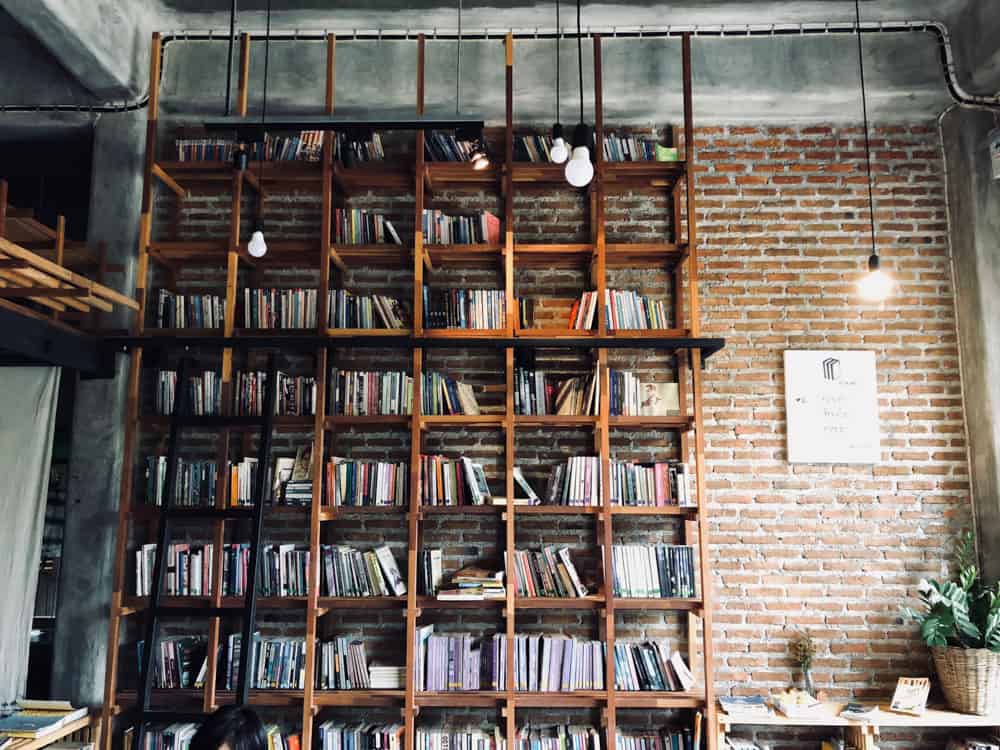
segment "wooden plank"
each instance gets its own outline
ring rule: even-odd
[[[695,156],[693,122],[692,80],[691,61],[691,36],[689,32],[682,35],[682,66],[686,172],[685,170],[687,226],[687,255],[690,326],[691,336],[696,337],[700,335],[700,314],[698,284],[697,224],[695,186]]]
[[[238,86],[236,114],[241,117],[246,117],[248,109],[248,99],[249,79],[251,38],[249,33],[243,33],[240,38],[239,72],[238,77]]]
[[[169,189],[179,198],[183,199],[190,196],[190,192],[177,183],[158,163],[154,163],[152,169],[152,175],[165,185]]]
[[[0,279],[3,287],[8,287],[12,285],[24,287],[37,280],[26,275],[32,270],[28,268],[25,272],[0,271]],[[45,297],[30,297],[31,301],[35,302],[52,310],[63,311],[67,310],[67,305],[62,302]],[[76,300],[65,300],[76,306],[72,309],[79,309],[80,303]],[[50,285],[45,288],[51,288]]]
[[[407,579],[406,632],[405,664],[406,670],[404,715],[404,737],[406,750],[415,750],[415,724],[417,708],[415,679],[416,671],[416,655],[414,647],[418,613],[417,597],[419,552],[421,548],[420,525],[420,455],[422,451],[422,439],[420,425],[422,411],[421,388],[414,387],[412,396],[411,445],[409,473],[409,492]],[[415,384],[422,382],[422,368],[423,364],[422,349],[413,350],[412,375]]]
[[[0,179],[0,237],[6,236],[8,209],[8,201],[9,187],[7,181]]]

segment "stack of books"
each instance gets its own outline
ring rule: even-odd
[[[694,746],[693,730],[688,727],[678,729],[646,730],[623,730],[616,733],[616,750],[700,750]]]
[[[329,295],[329,311],[328,324],[331,328],[368,329],[401,329],[406,327],[409,317],[405,307],[399,299],[381,295],[359,296],[345,290],[330,290]]]
[[[669,328],[670,324],[669,306],[666,300],[653,298],[628,290],[606,289],[605,300],[606,326],[609,331],[620,330],[644,330]]]
[[[199,375],[188,377],[188,414],[200,416],[221,414],[221,379],[219,374],[213,371],[205,371]],[[177,385],[177,372],[170,370],[159,370],[157,386],[154,396],[154,412],[161,415],[172,415]]]
[[[332,720],[327,720],[318,725],[319,750],[403,750],[403,726],[399,724],[374,724],[369,721],[353,724],[346,724]]]
[[[261,594],[268,597],[301,596],[308,596],[309,548],[297,546],[293,544],[265,544],[261,550],[260,586]]]
[[[302,131],[296,135],[273,135],[267,134],[263,143],[258,142],[249,145],[248,150],[250,160],[295,161],[319,161],[322,153],[323,130]]]
[[[529,134],[513,136],[514,161],[537,163],[547,163],[552,162],[550,152],[552,145],[552,139],[550,135]]]
[[[669,646],[664,640],[639,642],[617,641],[615,645],[615,671],[616,689],[623,691],[689,691],[694,683],[693,675],[679,652],[670,650]]]
[[[163,750],[168,747],[174,750],[189,750],[191,742],[200,725],[193,723],[173,723],[168,725],[151,725],[147,727],[143,735],[143,745],[142,750]]]
[[[313,415],[316,401],[316,379],[311,376],[294,376],[278,371],[275,410],[277,415],[294,416]],[[236,371],[233,382],[233,411],[235,415],[254,416],[261,416],[266,395],[267,381],[267,373],[262,371],[250,372]]]
[[[420,584],[419,589],[420,593],[426,596],[435,596],[443,583],[442,549],[438,548],[422,547],[420,553],[419,572],[418,570]]]
[[[206,657],[207,639],[203,636],[161,636],[157,642],[158,650],[153,656],[153,686],[158,689],[184,689],[198,687],[197,682]],[[145,641],[137,641],[138,664],[142,664]]]
[[[577,456],[567,459],[566,464],[559,464],[555,466],[549,476],[544,496],[544,504],[551,505],[594,506],[600,505],[603,497],[600,458],[596,456]]]
[[[363,640],[345,636],[338,636],[331,641],[319,643],[316,656],[316,688],[324,690],[337,690],[368,689],[370,685],[367,658]]]
[[[321,567],[324,596],[345,597],[372,597],[405,596],[406,586],[390,548],[384,545],[368,552],[341,545],[321,545]]]
[[[599,305],[598,298],[598,293],[595,291],[583,292],[580,299],[574,302],[569,314],[569,328],[573,330],[595,330],[597,327],[597,314]]]
[[[438,131],[430,131],[425,138],[425,159],[434,162],[469,162],[476,149],[476,145],[473,141],[465,140],[459,140],[455,135]]]
[[[632,135],[618,135],[612,132],[605,132],[604,137],[604,159],[608,162],[621,162],[652,161],[657,159],[656,140],[650,137],[643,138]]]
[[[660,543],[653,545],[614,545],[612,551],[613,593],[615,597],[628,598],[690,598],[695,596],[694,548],[684,545],[669,545]]]
[[[596,416],[599,412],[600,395],[596,373],[566,378],[560,381],[553,381],[542,371],[519,368],[515,370],[515,413],[521,415],[553,415]]]
[[[462,329],[498,329],[506,327],[506,312],[505,291],[501,289],[432,289],[425,285],[423,289],[423,303],[425,327],[431,329],[457,328]]]
[[[444,727],[419,727],[416,732],[414,750],[506,750],[506,745],[499,729],[495,726],[491,727],[475,726],[450,726]],[[567,747],[560,747],[559,750],[571,750]]]
[[[558,597],[565,598],[586,596],[587,592],[570,557],[569,548],[550,546],[538,551],[514,550],[514,573],[516,595],[520,597]]]
[[[264,636],[256,632],[252,639],[252,656],[249,668],[252,689],[280,689],[301,690],[305,689],[305,665],[306,643],[304,638]],[[237,682],[242,647],[240,634],[228,635],[224,671],[225,690],[234,690]]]
[[[334,149],[334,158],[346,167],[352,167],[360,163],[384,160],[385,154],[379,133],[372,133],[370,139],[358,139],[345,132],[339,132],[335,134]]]
[[[391,222],[380,213],[363,209],[335,208],[333,220],[333,243],[348,245],[391,244],[402,245],[401,239]]]
[[[639,506],[654,506],[658,507],[674,505],[682,507],[697,507],[697,498],[694,488],[694,476],[684,462],[672,462],[648,464],[640,464],[612,460],[610,464],[611,500],[612,505]]]
[[[271,481],[271,502],[277,504],[304,507],[312,503],[312,476],[313,470],[311,446],[298,447],[295,457],[279,457],[275,458]]]
[[[535,726],[528,724],[519,729],[511,750],[602,750],[602,733],[594,727],[577,725]],[[654,750],[669,750],[669,746],[665,748],[657,748]]]
[[[561,635],[551,636],[516,634],[514,638],[514,689],[518,691],[543,692],[569,692],[579,690],[605,690],[605,642],[594,640],[584,640]]]
[[[735,719],[750,719],[773,716],[773,713],[765,697],[760,695],[752,696],[719,696],[719,705],[727,715]]]
[[[478,638],[468,634],[434,634],[434,625],[418,627],[416,634],[415,655],[415,686],[417,691],[460,691],[505,690],[506,648],[506,636],[499,634]]]
[[[355,460],[337,457],[332,457],[327,464],[325,506],[402,506],[408,504],[408,464],[401,462],[390,462]]]
[[[165,569],[163,593],[168,596],[204,596],[210,594],[213,564],[213,544],[200,545],[185,543],[173,543],[168,546],[165,561]],[[153,542],[141,546],[136,552],[136,596],[150,596],[151,594],[157,545]]]
[[[406,670],[405,666],[385,666],[369,665],[369,680],[371,689],[382,689],[393,690],[404,689],[406,677]]]
[[[425,244],[442,244],[449,245],[472,244],[481,244],[500,245],[500,221],[498,217],[487,211],[472,215],[449,216],[437,209],[424,209],[422,216],[422,229]]]
[[[379,372],[363,371],[345,371],[335,368],[331,371],[330,384],[330,402],[332,407],[331,414],[351,416],[395,415],[407,415],[411,413],[413,386],[413,378],[404,372],[390,371]]]
[[[315,328],[317,324],[316,317],[317,290],[311,289],[244,288],[243,323],[245,328],[271,329]]]
[[[267,750],[301,750],[301,741],[299,734],[291,734],[284,732],[278,725],[265,725],[265,731],[267,738]]]
[[[200,138],[196,139],[180,138],[175,140],[175,145],[178,161],[182,162],[201,161],[211,161],[232,162],[236,143],[232,139],[218,138]]]
[[[612,416],[663,416],[679,413],[679,389],[677,383],[665,382],[642,381],[634,372],[609,369],[610,388],[609,411]]]
[[[436,596],[439,601],[471,601],[502,600],[506,598],[506,591],[503,571],[494,571],[474,565],[470,565],[462,568],[452,576],[448,588],[438,588]]]
[[[208,506],[214,504],[217,484],[217,463],[213,460],[194,460],[177,457],[177,471],[172,502],[174,506]],[[145,479],[145,502],[157,506],[163,506],[167,471],[167,456],[150,456],[146,458]]]
[[[258,464],[257,458],[251,457],[246,457],[238,461],[229,461],[229,503],[230,507],[253,506],[253,494],[256,483]]]
[[[439,455],[421,455],[421,505],[433,506],[485,505],[492,502],[492,496],[486,478],[483,466],[464,456],[457,459]]]
[[[219,328],[223,326],[224,318],[225,298],[219,295],[207,294],[174,294],[167,290],[158,291],[158,299],[156,319],[158,328]]]
[[[423,373],[421,398],[422,414],[427,415],[480,415],[480,410],[472,386],[460,381],[455,380],[437,372],[431,371]]]

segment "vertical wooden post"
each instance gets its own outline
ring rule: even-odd
[[[322,205],[320,247],[320,278],[317,298],[317,322],[318,332],[323,333],[329,329],[329,302],[332,229],[333,193],[333,163],[334,153],[333,132],[325,131],[323,137],[322,162]],[[334,111],[335,71],[335,51],[336,40],[334,34],[328,34],[327,39],[326,99],[325,106],[327,115],[332,115]]]
[[[600,543],[604,549],[602,574],[605,603],[604,608],[604,637],[606,642],[605,683],[607,691],[607,700],[605,717],[606,747],[615,747],[616,725],[615,655],[615,606],[613,586],[612,552],[614,537],[611,499],[610,468],[611,455],[609,426],[610,422],[610,383],[607,348],[599,348],[598,353],[598,379],[600,395],[599,415],[597,424],[602,491],[599,529],[601,538]]]
[[[9,187],[6,180],[0,180],[0,237],[6,237],[6,224],[8,204],[8,193]]]
[[[406,619],[406,672],[404,712],[405,750],[414,750],[416,717],[418,712],[416,689],[414,682],[417,656],[415,645],[416,631],[416,621],[419,614],[417,597],[420,544],[420,464],[422,425],[422,393],[423,350],[415,347],[412,358],[413,395],[411,412],[410,433],[411,445],[409,475],[408,545],[407,572],[408,579]],[[422,177],[418,172],[417,179],[422,181]]]
[[[516,489],[513,473],[516,462],[516,444],[514,398],[514,381],[515,359],[513,347],[506,347],[505,352],[505,400],[504,415],[506,512],[502,515],[505,522],[505,550],[507,571],[515,571],[516,529],[516,506],[514,500]],[[506,678],[505,733],[509,747],[516,735],[517,727],[514,660],[516,627],[516,588],[513,580],[508,576],[505,610],[505,635],[507,646],[507,658],[502,667]]]
[[[595,176],[590,189],[594,198],[592,219],[595,231],[594,233],[595,271],[598,299],[597,303],[598,335],[602,337],[608,335],[606,305],[607,282],[606,265],[606,226],[605,219],[606,195],[603,185],[604,172],[603,151],[603,93],[602,70],[602,44],[600,35],[595,35],[593,41],[595,102]]]
[[[142,349],[138,346],[130,351],[124,423],[123,453],[119,500],[117,538],[112,587],[112,595],[106,661],[104,696],[100,722],[99,737],[103,750],[111,750],[113,721],[117,705],[118,661],[123,593],[131,511],[139,414]],[[155,32],[151,38],[149,80],[149,92],[138,254],[136,273],[136,297],[139,307],[134,316],[132,331],[134,335],[141,335],[144,325],[153,189],[153,166],[155,162],[161,58],[161,36]],[[0,210],[5,218],[7,200],[6,183],[0,183]],[[0,225],[0,237],[4,232],[4,227]]]
[[[54,257],[55,263],[61,267],[64,266],[65,254],[65,216],[61,214],[57,215],[56,234],[54,250]],[[59,319],[60,315],[59,311],[53,311],[52,314],[53,319]],[[65,285],[59,282],[58,287],[60,288]]]
[[[423,315],[424,255],[423,216],[425,192],[424,187],[425,173],[424,133],[421,129],[416,135],[415,172],[415,208],[414,263],[413,336],[418,337],[423,336]],[[416,113],[420,117],[424,112],[425,37],[422,33],[418,36],[417,59],[417,90]],[[413,390],[417,390],[416,382]]]
[[[517,328],[518,312],[514,286],[514,223],[513,198],[513,34],[508,32],[505,41],[505,130],[504,136],[505,152],[502,185],[504,205],[504,226],[505,230],[503,254],[503,262],[505,297],[507,316],[504,327],[506,331],[505,335],[512,336],[515,328]]]
[[[700,312],[698,286],[697,247],[695,184],[695,152],[694,143],[691,60],[691,33],[685,33],[682,38],[683,95],[684,110],[685,155],[686,210],[687,216],[687,253],[690,331],[690,335],[694,337],[700,336]]]

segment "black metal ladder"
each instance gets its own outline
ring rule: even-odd
[[[248,704],[254,646],[252,639],[256,616],[258,563],[263,524],[263,509],[268,469],[271,459],[274,416],[277,397],[277,355],[271,354],[269,361],[264,402],[261,417],[200,417],[188,415],[188,360],[182,360],[178,369],[168,443],[166,475],[157,538],[157,546],[148,605],[145,615],[145,633],[136,706],[138,714],[133,737],[133,750],[142,750],[146,724],[152,722],[197,721],[206,718],[203,712],[150,709],[151,690],[161,617],[243,617],[235,705]],[[161,604],[167,550],[171,539],[171,521],[192,518],[227,520],[252,520],[252,529],[249,550],[248,575],[242,607],[166,606]],[[256,474],[252,490],[252,508],[175,508],[173,504],[181,429],[190,426],[244,426],[257,424],[261,427]],[[206,653],[206,659],[218,659],[218,653]]]

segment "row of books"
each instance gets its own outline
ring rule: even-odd
[[[384,545],[366,552],[342,545],[321,545],[321,568],[324,595],[339,597],[372,597],[403,596],[407,593],[406,585],[390,548]]]
[[[514,638],[514,689],[518,691],[567,692],[581,690],[605,690],[605,645],[602,641],[577,639],[565,636],[551,636],[516,634]]]
[[[213,504],[216,497],[218,465],[216,460],[201,460],[178,457],[176,474],[172,502],[173,506],[200,506]],[[145,464],[145,503],[162,507],[165,498],[167,471],[167,458],[163,456],[147,456]]]
[[[310,551],[308,547],[297,546],[293,544],[264,544],[261,549],[261,564],[259,577],[260,591],[263,596],[273,597],[294,596],[307,596],[309,592],[309,567]]]
[[[679,409],[679,392],[677,383],[645,381],[641,380],[634,372],[609,369],[609,411],[612,416],[664,416],[677,413]]]
[[[676,505],[682,507],[697,507],[697,497],[694,485],[694,474],[688,470],[687,464],[682,462],[673,462],[645,464],[615,461],[610,462],[610,491],[612,504],[627,506],[658,507]]]
[[[506,744],[497,726],[459,726],[449,725],[442,727],[418,727],[415,734],[414,750],[505,750]]]
[[[221,375],[213,371],[205,371],[198,375],[188,377],[186,386],[188,390],[188,413],[198,416],[221,414]],[[172,414],[178,386],[177,382],[178,372],[170,370],[159,370],[157,378],[157,385],[154,395],[154,409],[156,414],[167,415]]]
[[[378,212],[366,209],[348,208],[335,208],[333,218],[333,243],[338,244],[389,244],[402,245],[402,240],[391,222]]]
[[[245,144],[249,160],[263,159],[281,161],[317,161],[321,158],[323,131],[306,130],[294,135],[276,135],[266,134],[263,141]],[[232,139],[220,138],[208,138],[188,139],[184,138],[175,140],[178,161],[184,162],[201,161],[213,161],[232,162],[238,147],[237,142]]]
[[[189,750],[193,739],[200,725],[193,723],[175,723],[167,725],[149,725],[143,735],[143,750]],[[259,750],[301,750],[301,743],[299,735],[286,732],[276,725],[265,725],[266,746]]]
[[[485,244],[498,245],[500,241],[500,221],[498,217],[487,211],[478,214],[450,216],[437,209],[423,209],[421,228],[425,244],[442,244],[449,245],[472,244]]]
[[[404,305],[398,299],[382,295],[356,295],[345,290],[330,290],[329,295],[329,325],[333,328],[384,329],[401,329],[406,327],[409,316]]]
[[[408,464],[401,462],[359,460],[334,457],[327,463],[325,504],[333,507],[378,506],[402,506],[408,504]]]
[[[506,310],[505,291],[501,289],[432,289],[425,285],[423,291],[424,327],[431,329],[457,328],[462,329],[500,329],[506,326]]]
[[[476,150],[476,145],[473,141],[458,139],[455,135],[438,131],[432,131],[426,134],[424,142],[425,148],[425,157],[428,161],[437,162],[470,162]]]
[[[354,416],[389,415],[407,415],[411,413],[413,386],[413,378],[405,372],[393,371],[347,371],[334,368],[331,372],[330,380],[331,414]]]
[[[588,593],[572,561],[567,547],[550,546],[538,551],[514,550],[514,577],[516,594],[520,597],[557,597],[561,598],[584,597]]]
[[[436,598],[441,601],[472,601],[503,600],[507,597],[503,571],[488,569],[474,564],[462,568],[454,573],[451,577],[447,587],[438,587],[436,594]]]
[[[514,740],[512,750],[602,750],[601,732],[594,727],[578,725],[555,725],[551,726],[526,724],[520,728]]]
[[[543,371],[518,368],[515,372],[515,413],[521,415],[557,415],[596,416],[599,412],[600,395],[596,373],[559,379],[548,376]]]
[[[179,635],[175,636],[161,636],[157,642],[157,650],[153,657],[153,687],[160,689],[187,689],[201,686],[204,680],[205,658],[207,643],[206,637],[193,635]],[[145,641],[138,641],[137,648],[139,663],[141,668]]]
[[[343,636],[339,636],[328,642],[317,644],[317,685],[320,689],[345,690],[370,688],[369,668],[363,640]]]
[[[615,646],[615,677],[616,689],[622,691],[688,691],[694,684],[694,677],[679,651],[671,651],[667,642],[663,640],[655,641],[616,641]]]
[[[275,403],[275,414],[291,416],[314,415],[316,399],[316,379],[311,376],[294,376],[278,371],[277,376],[277,387]],[[262,371],[237,371],[233,380],[233,391],[234,411],[235,415],[262,416],[267,386],[267,373]]]
[[[604,311],[607,329],[612,332],[616,330],[645,330],[670,328],[669,304],[665,299],[655,299],[631,290],[605,289]],[[569,328],[575,330],[594,330],[597,326],[597,316],[599,304],[598,291],[583,292],[580,299],[574,303],[569,316]]]
[[[624,598],[690,598],[695,596],[695,572],[693,547],[685,545],[670,545],[661,543],[653,545],[613,545],[612,552],[613,596]]]
[[[633,135],[627,135],[621,136],[614,133],[605,133],[603,148],[605,162],[616,162],[651,161],[657,160],[657,142],[651,138],[644,138]]]
[[[544,497],[546,505],[587,506],[600,505],[603,496],[600,458],[596,456],[574,456],[553,467],[548,479]]]
[[[618,731],[616,735],[616,750],[700,750],[695,746],[693,731],[689,726],[679,729],[664,729],[657,731],[653,730],[638,732],[626,732]]]
[[[487,482],[483,466],[466,457],[452,458],[441,455],[431,455],[421,454],[420,486],[421,504],[428,506],[454,506],[491,504],[492,495]]]
[[[253,636],[249,671],[251,687],[255,689],[305,689],[305,680],[306,643],[305,638],[262,636],[258,633]],[[237,683],[242,647],[240,634],[230,634],[227,639],[226,657],[224,673],[224,690],[234,690]]]
[[[422,414],[427,415],[480,415],[480,410],[472,386],[466,383],[454,379],[435,371],[423,372],[422,383],[421,400]]]
[[[419,592],[426,596],[435,596],[443,584],[443,554],[441,548],[422,547],[419,553],[420,557],[418,566]]]
[[[551,136],[538,134],[515,135],[513,139],[514,161],[537,163],[552,163],[551,150],[553,143]]]
[[[334,143],[334,158],[348,168],[357,164],[375,161],[381,161],[385,159],[385,154],[380,135],[376,132],[372,132],[370,138],[360,138],[353,134],[337,131]]]
[[[434,624],[417,628],[415,650],[415,689],[421,691],[456,691],[505,690],[506,657],[507,649],[505,636],[499,634],[478,638],[469,634],[434,634]]]
[[[225,308],[225,297],[214,294],[176,294],[161,288],[158,293],[156,319],[157,328],[221,328],[224,322]]]
[[[244,288],[243,323],[246,328],[274,329],[305,328],[313,328],[317,326],[316,312],[317,290],[308,289]]]
[[[403,726],[399,724],[377,724],[367,721],[355,724],[347,724],[334,720],[328,720],[319,724],[316,730],[319,750],[403,750]]]
[[[212,592],[213,544],[174,543],[169,545],[165,559],[164,584],[163,593],[168,596],[207,596]],[[224,544],[222,552],[223,568],[222,580],[223,596],[242,596],[245,591],[249,558],[249,544]],[[151,594],[157,545],[149,542],[136,550],[136,595],[147,596]]]

